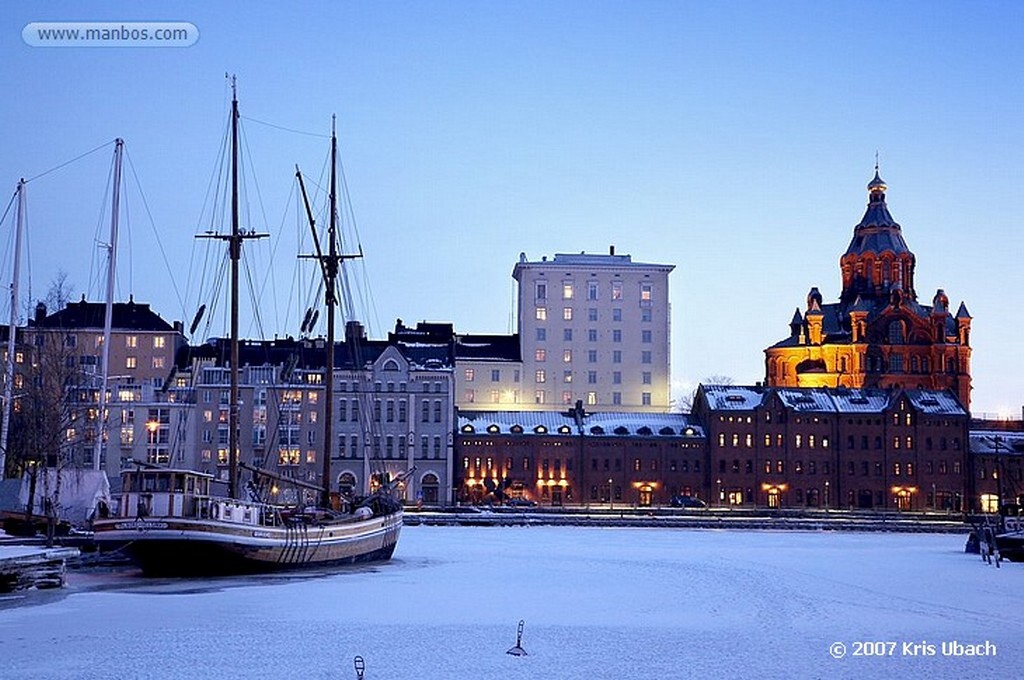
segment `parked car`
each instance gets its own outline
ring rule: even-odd
[[[537,505],[537,502],[524,498],[511,498],[506,501],[506,505],[512,507],[533,507]]]
[[[707,508],[707,502],[695,497],[686,495],[676,495],[671,498],[670,503],[672,507],[681,508]]]

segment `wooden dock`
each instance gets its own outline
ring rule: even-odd
[[[66,564],[68,559],[76,558],[79,554],[78,548],[46,548],[31,546],[0,546],[0,593],[4,593],[31,588],[62,588],[66,582]]]

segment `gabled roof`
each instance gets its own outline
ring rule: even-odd
[[[757,387],[702,385],[699,394],[703,394],[711,411],[750,411],[765,405],[772,396],[779,399],[785,407],[795,412],[854,413],[881,413],[891,409],[898,399],[905,398],[917,412],[932,415],[967,416],[966,411],[952,392],[948,390],[941,391],[916,389],[888,390],[877,388],[846,388]]]
[[[971,454],[980,454],[1010,456],[1024,456],[1024,432],[1014,431],[972,430],[969,434],[970,450]]]
[[[87,302],[83,296],[82,301],[69,303],[61,310],[41,318],[37,317],[28,321],[29,327],[66,330],[104,329],[105,321],[105,303]],[[128,302],[115,302],[112,306],[112,328],[117,331],[130,331],[175,332],[175,327],[151,310],[149,303],[136,303],[131,297]],[[40,311],[45,315],[45,306]]]

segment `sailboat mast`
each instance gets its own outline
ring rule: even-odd
[[[13,389],[15,362],[17,319],[17,310],[19,291],[21,242],[23,228],[25,193],[25,180],[21,178],[16,189],[17,199],[15,244],[12,281],[10,288],[10,315],[3,398],[3,406],[2,425],[0,425],[0,480],[4,479],[9,437],[10,421],[12,410]]]
[[[229,496],[237,499],[239,440],[239,266],[242,238],[239,225],[238,154],[238,121],[239,115],[236,89],[234,79],[232,85],[231,142],[231,233],[229,241],[230,279],[230,385],[229,422]]]
[[[98,396],[97,435],[93,460],[93,469],[98,471],[103,468],[102,455],[106,430],[106,411],[109,374],[109,360],[111,337],[113,301],[114,295],[119,218],[119,199],[122,168],[123,140],[119,138],[115,140],[110,242],[107,246],[108,254],[106,292],[103,341],[101,356],[101,388]]]
[[[335,123],[332,117],[331,160],[331,168],[329,194],[328,264],[327,265],[328,275],[325,282],[325,298],[327,318],[327,331],[325,371],[325,390],[324,447],[322,467],[322,479],[321,506],[330,507],[333,406],[333,385],[335,330],[335,309],[337,305],[335,291],[338,262],[336,239],[337,215],[336,186],[337,151]]]

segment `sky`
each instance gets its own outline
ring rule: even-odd
[[[964,300],[973,316],[973,411],[1022,416],[1024,350],[1015,297],[1024,289],[1022,154],[1024,146],[1024,5],[1017,2],[623,2],[425,2],[278,2],[19,3],[6,7],[0,28],[5,97],[0,98],[0,196],[5,207],[19,178],[27,177],[28,242],[19,307],[29,309],[64,271],[72,299],[102,300],[112,140],[121,136],[127,149],[116,296],[149,303],[166,319],[188,322],[214,291],[209,265],[219,257],[193,235],[228,224],[209,197],[231,103],[226,73],[236,74],[244,141],[243,226],[271,236],[245,245],[260,315],[243,310],[243,332],[250,337],[296,334],[311,297],[309,264],[295,260],[310,245],[295,193],[296,163],[320,197],[332,114],[336,115],[340,151],[364,259],[352,278],[369,286],[361,315],[378,338],[397,320],[452,322],[461,333],[514,332],[513,267],[522,251],[532,260],[562,252],[628,253],[637,261],[671,264],[673,394],[678,399],[711,375],[747,384],[764,379],[763,349],[788,335],[788,322],[813,285],[834,302],[841,288],[838,261],[863,213],[877,152],[891,210],[917,260],[916,283],[922,304],[943,287],[954,307]],[[22,32],[30,22],[190,22],[200,37],[189,47],[44,47],[27,45]],[[224,331],[223,303],[197,332],[197,341]],[[10,280],[13,213],[3,221],[5,282]]]

